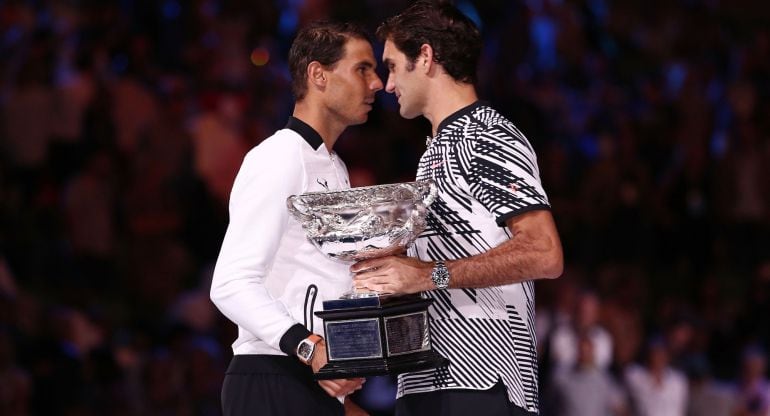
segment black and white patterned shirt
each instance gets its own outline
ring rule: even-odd
[[[409,254],[424,260],[449,260],[467,257],[486,252],[511,238],[511,234],[505,223],[507,219],[531,210],[551,209],[540,181],[535,153],[526,138],[514,125],[486,103],[477,102],[447,117],[441,124],[420,161],[417,176],[418,180],[433,179],[438,187],[438,196],[430,208],[426,229],[416,241]],[[449,367],[399,375],[398,396],[442,389],[488,389],[502,379],[512,403],[531,412],[538,412],[537,366],[534,315],[534,283],[528,282],[476,289],[432,290],[425,295],[435,300],[430,309],[432,343],[436,351],[450,360]]]

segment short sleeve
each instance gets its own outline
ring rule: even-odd
[[[458,155],[464,176],[471,195],[493,214],[498,225],[503,227],[508,219],[531,210],[550,209],[550,204],[541,183],[535,153],[525,137],[513,126],[493,125],[474,137],[461,143]]]

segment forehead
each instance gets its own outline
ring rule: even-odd
[[[371,45],[367,40],[356,38],[349,38],[346,43],[344,49],[344,54],[341,61],[350,61],[356,63],[363,61],[374,64],[374,57]]]
[[[397,60],[401,58],[405,58],[405,54],[402,53],[391,40],[386,40],[384,45],[383,52],[383,60],[391,60],[389,61]]]

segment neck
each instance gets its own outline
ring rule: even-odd
[[[430,121],[432,128],[432,133],[435,137],[439,126],[448,116],[461,109],[477,101],[478,97],[476,93],[475,88],[472,84],[460,83],[452,79],[447,76],[447,78],[436,84],[432,91],[430,91],[431,97],[423,115]]]
[[[657,381],[661,382],[665,373],[665,367],[657,366],[652,366],[649,371],[652,375]]]
[[[328,151],[331,152],[334,145],[346,126],[334,121],[334,118],[329,116],[323,112],[323,106],[319,104],[309,103],[308,99],[295,103],[295,107],[292,115],[301,120],[318,132],[322,139]]]

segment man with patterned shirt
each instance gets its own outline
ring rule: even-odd
[[[465,415],[482,410],[485,415],[529,415],[538,413],[537,363],[534,317],[534,280],[561,276],[563,265],[561,244],[540,179],[535,153],[523,133],[488,104],[478,100],[474,85],[482,38],[473,23],[450,4],[419,1],[400,14],[385,21],[376,32],[384,42],[383,61],[389,72],[385,90],[397,96],[402,116],[409,119],[422,115],[431,122],[433,133],[418,166],[417,179],[433,179],[439,192],[430,209],[426,228],[407,255],[362,261],[352,266],[357,288],[402,294],[423,292],[434,301],[430,309],[432,345],[451,362],[447,367],[399,375],[396,415]]]

